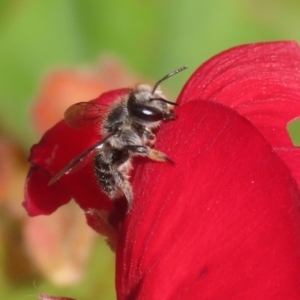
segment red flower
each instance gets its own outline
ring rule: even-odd
[[[116,273],[116,284],[118,299],[300,299],[300,195],[299,191],[300,173],[300,151],[293,146],[286,130],[287,123],[300,115],[300,51],[295,43],[280,42],[241,46],[222,53],[208,61],[196,71],[183,89],[178,100],[180,105],[176,112],[178,119],[174,122],[165,123],[158,131],[156,147],[173,159],[176,165],[157,163],[146,160],[138,162],[133,175],[134,204],[131,211],[120,225],[117,236]],[[101,192],[93,178],[92,164],[73,174],[65,176],[53,186],[47,186],[49,179],[63,166],[99,138],[91,128],[83,129],[80,134],[60,122],[46,134],[41,142],[33,148],[30,160],[32,165],[27,182],[25,206],[30,215],[49,214],[73,196],[82,208],[111,209],[111,203]],[[108,103],[127,90],[120,90],[104,94],[95,101]]]

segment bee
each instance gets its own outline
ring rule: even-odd
[[[79,102],[69,107],[64,114],[64,120],[68,126],[78,128],[95,121],[94,120],[102,116],[101,132],[104,138],[86,150],[73,160],[53,177],[49,182],[49,186],[58,180],[64,175],[69,173],[77,166],[81,164],[85,159],[93,154],[95,175],[103,191],[113,200],[125,196],[128,203],[128,211],[130,210],[133,199],[133,193],[130,181],[130,171],[132,168],[132,159],[136,156],[143,156],[155,161],[164,162],[173,162],[168,156],[159,150],[154,149],[156,137],[154,131],[161,123],[162,121],[175,119],[174,107],[177,104],[167,100],[159,88],[160,83],[188,67],[184,66],[168,74],[161,79],[152,87],[145,84],[141,84],[107,107],[93,102]]]

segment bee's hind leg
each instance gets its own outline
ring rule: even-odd
[[[132,187],[129,181],[129,178],[125,178],[122,173],[119,170],[115,169],[114,173],[113,171],[113,176],[116,184],[120,190],[127,200],[128,204],[128,211],[130,211],[132,203],[133,198],[133,194]]]

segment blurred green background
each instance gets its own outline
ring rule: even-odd
[[[93,66],[102,55],[115,55],[136,74],[154,81],[171,71],[183,65],[189,65],[188,70],[164,83],[164,87],[175,97],[192,72],[207,59],[221,51],[238,44],[277,40],[293,40],[300,41],[300,1],[266,0],[233,0],[229,1],[215,0],[211,1],[197,0],[178,1],[174,0],[129,0],[125,1],[59,0],[0,0],[0,136],[11,138],[28,156],[30,146],[40,138],[34,129],[30,107],[38,92],[42,79],[47,73],[60,67],[68,67],[75,68],[81,65]],[[64,295],[80,299],[95,299],[101,294],[101,299],[114,299],[114,272],[113,257],[106,248],[101,240],[93,250],[86,276],[82,283],[74,287],[57,288],[41,278],[36,282],[31,279],[21,283],[8,280],[6,270],[0,270],[0,298],[5,299],[36,299],[36,294],[43,291],[52,294]],[[3,265],[9,257],[2,246],[0,254]],[[103,274],[103,262],[112,264]]]

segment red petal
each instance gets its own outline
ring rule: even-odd
[[[157,136],[157,148],[166,153],[175,161],[176,165],[148,162],[137,167],[133,183],[135,195],[132,211],[121,228],[119,244],[117,250],[117,287],[118,299],[283,299],[300,299],[300,219],[299,206],[300,194],[296,183],[286,166],[255,127],[248,121],[230,108],[217,103],[197,100],[177,108],[178,120],[164,125]]]
[[[278,42],[276,43],[264,43],[240,46],[226,51],[214,57],[201,66],[192,76],[184,88],[179,98],[179,103],[183,104],[195,98],[220,102],[234,109],[253,123],[265,137],[274,149],[290,168],[300,186],[300,151],[294,147],[286,129],[288,122],[300,116],[300,55],[299,46],[293,42]]]
[[[59,184],[48,186],[48,183],[51,178],[49,174],[45,174],[42,169],[32,167],[29,172],[27,178],[25,188],[25,198],[26,200],[22,203],[30,216],[35,216],[43,214],[50,214],[54,212],[57,208],[65,204],[70,200],[72,196]]]
[[[24,205],[28,212],[31,216],[42,214],[50,214],[62,205],[69,201],[71,197],[85,210],[90,208],[103,209],[107,209],[112,207],[112,203],[102,191],[98,183],[94,174],[93,163],[89,163],[83,168],[72,174],[65,175],[57,182],[52,185],[48,185],[49,180],[72,160],[101,139],[99,125],[96,124],[80,130],[73,129],[67,126],[63,120],[57,124],[45,134],[40,142],[32,147],[30,159],[31,167],[27,179],[25,198]],[[128,89],[122,89],[103,94],[95,100],[96,103],[107,104],[111,103],[128,92]]]

